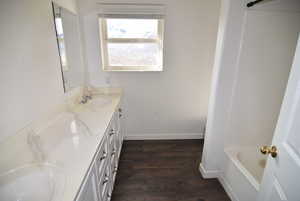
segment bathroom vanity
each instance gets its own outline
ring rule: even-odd
[[[123,133],[121,123],[122,119],[121,98],[121,90],[114,91],[112,92],[106,89],[103,91],[95,89],[88,101],[82,104],[82,91],[78,94],[67,98],[66,103],[57,107],[57,111],[54,111],[39,122],[33,122],[25,128],[20,131],[13,137],[6,140],[0,144],[0,201],[38,201],[42,200],[57,201],[110,201],[118,168],[123,139]]]
[[[94,158],[91,162],[90,167],[83,182],[80,190],[77,196],[76,201],[109,201],[111,197],[115,179],[118,168],[118,163],[120,155],[122,145],[123,137],[121,130],[120,123],[120,119],[122,116],[122,111],[119,107],[115,112],[105,133],[98,148]]]

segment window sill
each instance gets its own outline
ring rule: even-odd
[[[125,66],[127,67],[114,66],[110,66],[108,67],[103,67],[103,71],[108,72],[161,72],[163,71],[163,67],[129,67]]]

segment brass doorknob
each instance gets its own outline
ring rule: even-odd
[[[273,158],[277,157],[277,147],[275,146],[270,146],[272,147],[268,146],[262,146],[260,149],[261,153],[265,155],[268,154],[270,154]]]

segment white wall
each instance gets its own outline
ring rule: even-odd
[[[130,72],[104,73],[101,69],[96,0],[82,1],[79,1],[80,12],[84,19],[85,37],[90,83],[97,86],[104,85],[109,78],[112,86],[120,86],[125,90],[124,105],[126,118],[127,134],[134,136],[147,136],[156,134],[159,136],[177,133],[190,134],[200,134],[203,130],[203,119],[206,117],[208,105],[208,96],[210,87],[212,68],[217,31],[220,1],[218,0],[189,0],[185,1],[177,0],[157,0],[153,1],[145,0],[134,1],[122,0],[112,2],[141,3],[157,3],[166,5],[165,35],[164,48],[165,46],[164,72]]]
[[[62,7],[63,7],[76,14],[78,11],[76,0],[52,0],[56,3]]]
[[[226,146],[236,145],[243,146],[245,145],[258,147],[264,145],[270,145],[272,140],[287,82],[292,64],[298,36],[300,29],[300,13],[271,11],[261,8],[256,10],[249,10],[245,21],[242,48],[239,57],[239,67],[238,76],[235,84],[231,115],[227,141]]]
[[[0,53],[0,60],[1,100],[0,109],[1,113],[0,122],[0,140],[13,135],[19,130],[34,120],[38,119],[46,113],[52,110],[54,106],[62,101],[64,94],[63,90],[60,66],[53,22],[51,1],[47,0],[42,0],[38,1],[34,0],[21,1],[17,0],[2,0],[0,4],[0,16],[1,32],[0,42],[1,46]]]
[[[217,54],[215,61],[210,107],[208,117],[207,130],[202,161],[202,171],[206,177],[217,177],[224,168],[224,148],[234,146],[256,146],[258,150],[261,144],[270,144],[280,108],[297,41],[297,37],[300,30],[300,13],[299,15],[300,6],[299,1],[275,1],[258,5],[250,9],[246,9],[246,1],[234,0],[222,0],[222,7],[223,13],[220,26],[222,31],[218,39]]]
[[[219,170],[219,167],[224,147],[226,124],[228,121],[229,112],[232,95],[232,86],[234,82],[235,72],[237,67],[236,64],[236,55],[238,54],[242,23],[242,17],[235,17],[238,16],[244,16],[240,8],[242,5],[242,1],[238,0],[221,0],[221,11],[219,23],[219,27],[216,50],[216,54],[214,60],[214,65],[212,79],[212,84],[209,101],[209,109],[207,119],[207,125],[201,164],[203,173],[205,177],[216,177]]]

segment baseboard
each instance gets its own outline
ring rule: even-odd
[[[223,187],[228,196],[230,197],[231,201],[240,201],[237,197],[233,191],[231,186],[226,180],[221,173],[218,178],[219,181]]]
[[[212,178],[218,178],[219,175],[219,171],[212,171],[206,170],[203,166],[201,162],[199,165],[199,170],[203,178],[207,178],[205,179]]]
[[[128,134],[125,136],[124,137],[125,140],[174,140],[193,139],[203,139],[204,135],[201,133],[149,133],[145,134]]]

